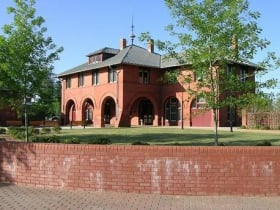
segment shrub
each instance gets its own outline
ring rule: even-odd
[[[6,129],[4,128],[0,128],[0,134],[6,134]]]
[[[75,137],[71,137],[73,138],[65,139],[63,142],[63,143],[68,144],[80,144],[80,140]]]
[[[0,143],[2,141],[6,141],[6,139],[4,138],[0,138]]]
[[[90,144],[103,144],[103,145],[107,144],[111,144],[112,143],[110,139],[108,138],[98,138],[100,139],[91,140],[87,143]]]
[[[25,127],[10,127],[8,128],[8,132],[13,138],[17,139],[21,139],[21,140],[25,139]],[[34,131],[34,127],[30,126],[29,128],[28,126],[28,136],[31,136],[32,135]]]
[[[42,133],[46,133],[44,134],[48,133],[51,133],[51,128],[45,127],[42,128]]]
[[[30,136],[30,141],[33,142],[40,143],[38,142],[43,143],[60,143],[60,140],[55,136],[32,136],[31,138]]]
[[[34,128],[33,133],[34,134],[40,134],[40,129],[38,128]]]
[[[52,131],[56,133],[60,133],[61,129],[61,127],[59,126],[54,126],[56,127],[52,127]]]
[[[262,141],[258,143],[257,142],[257,146],[272,146],[271,142],[267,140],[263,140],[265,141]]]
[[[140,141],[136,141],[131,144],[133,145],[149,145],[149,143]]]

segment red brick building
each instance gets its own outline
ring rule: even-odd
[[[173,60],[165,60],[161,55],[154,52],[153,42],[149,43],[147,49],[134,45],[127,46],[125,38],[120,40],[120,49],[114,49],[106,47],[96,51],[87,55],[88,61],[83,64],[62,73],[59,76],[62,82],[61,108],[63,124],[69,124],[73,121],[85,122],[89,125],[96,127],[102,127],[108,124],[115,127],[124,126],[137,126],[142,125],[165,126],[212,126],[213,119],[211,110],[206,111],[199,108],[206,102],[202,99],[198,100],[189,96],[185,91],[186,85],[180,82],[170,84],[162,82],[165,72],[173,69],[177,69],[181,66]],[[228,121],[229,111],[225,109],[219,111],[219,126],[228,126]],[[254,71],[254,67],[244,63],[239,63],[237,67],[241,70],[246,66],[246,71]],[[235,114],[235,125],[241,125],[241,119]],[[183,71],[193,74],[190,68]]]

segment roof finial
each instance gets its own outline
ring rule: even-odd
[[[134,26],[133,21],[133,17],[132,15],[132,19],[131,32],[131,36],[130,34],[131,41],[131,45],[133,45],[134,38],[136,37],[134,33]]]

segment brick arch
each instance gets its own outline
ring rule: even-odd
[[[182,111],[183,107],[182,106],[182,102],[175,96],[177,95],[171,95],[167,97],[166,96],[162,106],[163,108],[163,113],[164,125],[171,126],[178,126],[180,121],[182,120]]]
[[[149,99],[152,103],[156,111],[157,114],[159,111],[159,107],[157,105],[156,100],[151,96],[146,94],[144,95],[140,95],[138,94],[133,97],[132,98],[130,101],[130,102],[127,107],[128,107],[128,108],[130,111],[135,102],[136,101],[140,98],[145,98]]]
[[[91,100],[93,104],[94,107],[97,107],[97,105],[96,101],[93,97],[89,96],[85,96],[87,97],[83,97],[80,102],[79,107],[83,108],[83,106],[86,100]]]
[[[113,98],[115,103],[117,104],[117,100],[115,96],[116,95],[114,95],[110,92],[106,92],[108,93],[104,93],[100,99],[101,100],[97,103],[95,104],[99,107],[98,108],[102,109],[102,105],[103,105],[105,100],[107,100],[105,99],[109,97]]]
[[[117,118],[117,112],[118,112],[116,100],[115,98],[109,95],[106,95],[108,96],[102,98],[100,106],[101,112],[101,126],[105,126],[105,124],[107,124],[115,126],[115,125]]]
[[[65,106],[65,113],[64,120],[64,124],[70,124],[71,121],[75,121],[76,119],[77,102],[72,99],[68,99]]]
[[[132,126],[135,125],[145,125],[143,124],[152,125],[157,125],[158,120],[159,116],[159,112],[157,104],[155,100],[151,97],[144,95],[146,96],[140,96],[138,95],[131,100],[131,102],[128,107],[130,114],[130,123]],[[152,106],[152,110],[149,106],[149,102],[150,102]]]
[[[94,101],[89,97],[85,98],[82,101],[81,108],[82,106],[82,120],[88,125],[92,125],[94,122],[94,107],[95,109]]]

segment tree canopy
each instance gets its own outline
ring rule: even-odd
[[[220,108],[229,107],[235,109],[245,107],[256,94],[264,87],[271,87],[276,84],[276,80],[271,80],[261,83],[255,81],[255,73],[263,73],[272,67],[271,62],[277,60],[275,53],[269,53],[267,57],[263,61],[256,65],[250,62],[255,57],[258,52],[267,48],[270,43],[267,39],[261,37],[262,30],[258,25],[257,21],[260,16],[259,12],[250,10],[248,0],[165,0],[166,5],[170,10],[175,23],[168,25],[167,28],[171,35],[176,37],[178,41],[176,44],[169,41],[165,42],[158,40],[155,42],[160,50],[166,50],[169,57],[175,57],[180,63],[183,68],[185,64],[191,64],[193,69],[194,74],[183,75],[185,83],[195,82],[197,86],[189,86],[186,89],[192,97],[203,97],[206,101],[206,109],[213,109],[215,132],[215,145],[218,145],[218,120],[217,113]],[[249,66],[254,67],[255,71],[251,72],[247,72],[242,75],[236,70],[235,63],[239,66]],[[150,38],[150,33],[142,33],[141,40]]]
[[[52,38],[45,35],[47,28],[43,26],[45,21],[43,17],[39,16],[36,16],[35,0],[14,0],[15,5],[7,8],[8,14],[12,15],[13,19],[12,23],[4,25],[0,37],[0,90],[6,94],[0,94],[1,102],[16,109],[20,113],[21,113],[25,98],[34,100],[49,96],[45,94],[47,89],[49,88],[49,81],[52,75],[53,66],[53,62],[59,58],[58,55],[62,52],[63,48],[61,47],[58,48],[53,42]]]

